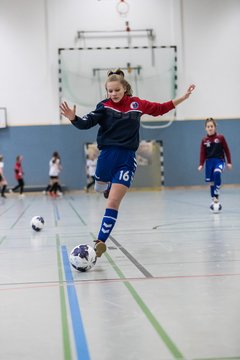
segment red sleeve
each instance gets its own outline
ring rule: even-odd
[[[224,151],[225,154],[227,159],[227,163],[231,164],[231,154],[227,143],[226,140],[222,134],[221,139]]]
[[[201,142],[200,149],[200,165],[203,166],[205,162],[206,158],[204,144],[204,138]]]
[[[146,100],[141,100],[141,102],[143,114],[149,114],[147,115],[157,116],[162,115],[170,111],[175,108],[173,103],[172,100],[161,104],[162,103],[150,102]]]
[[[17,162],[15,165],[15,169],[14,170],[16,171],[14,172],[18,174],[20,170],[19,165]]]

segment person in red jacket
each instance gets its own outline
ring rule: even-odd
[[[23,156],[19,155],[16,157],[16,161],[14,169],[15,177],[18,183],[12,190],[13,192],[19,189],[20,196],[23,197],[24,187],[24,181],[23,177],[24,173],[23,171],[22,164]]]
[[[202,170],[205,162],[205,181],[210,183],[210,193],[212,198],[212,202],[210,208],[213,210],[214,203],[219,203],[219,194],[221,183],[221,176],[226,164],[229,169],[233,168],[232,167],[231,156],[229,148],[225,138],[223,135],[217,133],[217,126],[215,120],[212,118],[207,118],[205,122],[205,128],[208,135],[202,138],[200,149],[200,163],[198,169],[200,171]],[[221,203],[219,209],[221,211]]]
[[[190,85],[185,94],[179,98],[163,103],[152,102],[132,96],[132,90],[131,86],[125,79],[124,73],[120,68],[115,71],[109,71],[105,86],[108,98],[97,104],[96,109],[87,114],[82,117],[76,116],[76,105],[71,109],[65,101],[60,106],[61,114],[68,118],[75,127],[79,129],[88,129],[97,125],[99,126],[97,137],[97,144],[101,152],[98,158],[95,176],[95,190],[103,193],[107,199],[107,206],[103,217],[95,247],[97,257],[100,257],[106,250],[106,242],[117,220],[119,206],[133,180],[137,165],[135,156],[135,152],[139,145],[139,137],[140,119],[142,115],[146,114],[154,116],[162,115],[172,110],[179,104],[188,99],[196,85]]]

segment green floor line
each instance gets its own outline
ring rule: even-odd
[[[0,240],[0,246],[6,238],[6,236],[3,236]]]
[[[58,273],[60,284],[59,290],[60,290],[61,315],[62,325],[63,346],[64,350],[64,359],[67,360],[71,360],[72,358],[71,347],[70,343],[69,328],[67,314],[67,310],[65,292],[64,287],[65,283],[64,282],[62,264],[61,260],[60,247],[60,240],[58,235],[56,235],[56,243],[57,255]]]
[[[156,331],[161,338],[164,343],[173,356],[177,359],[184,359],[184,357],[180,351],[167,334],[154,316],[153,314],[141,298],[137,292],[131,284],[127,281],[125,281],[124,284],[127,288],[145,315]],[[107,259],[119,277],[119,278],[124,279],[125,277],[121,270],[120,269],[116,264],[108,253],[104,253]]]
[[[124,284],[127,288],[145,315],[156,331],[161,338],[164,343],[173,356],[177,359],[184,359],[184,357],[180,351],[167,334],[161,326],[150,310],[141,298],[137,292],[134,288],[128,281],[124,281]],[[126,278],[120,269],[113,260],[111,256],[106,252],[105,254],[104,254],[107,259],[117,274],[120,279],[124,279]],[[94,240],[96,238],[93,233],[90,233]]]
[[[86,226],[87,224],[86,223],[77,211],[73,206],[71,203],[72,202],[68,202],[70,206],[80,220],[81,220],[82,224]]]

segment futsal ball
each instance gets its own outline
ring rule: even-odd
[[[97,259],[95,250],[90,246],[86,244],[81,244],[77,246],[71,251],[70,256],[71,257],[69,257],[71,265],[77,270],[81,272],[84,272],[90,270],[96,263]]]
[[[43,217],[40,216],[36,216],[32,218],[31,223],[32,229],[38,232],[41,231],[44,225],[44,221]]]
[[[214,213],[219,213],[222,209],[222,205],[219,203],[214,203],[212,204],[211,204],[210,208],[213,212]]]

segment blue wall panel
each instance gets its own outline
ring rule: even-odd
[[[70,125],[52,125],[50,126],[27,126],[11,127],[4,129],[0,129],[0,153],[4,155],[5,169],[5,174],[10,185],[15,184],[14,174],[13,170],[16,156],[21,153],[24,157],[23,165],[25,173],[25,179],[26,185],[45,185],[48,181],[48,164],[53,151],[58,151],[62,158],[63,170],[61,174],[61,182],[65,184],[69,189],[80,189],[84,187],[86,182],[85,167],[84,144],[88,142],[95,142],[98,127],[87,130],[81,131]],[[164,153],[165,186],[180,186],[199,185],[204,184],[204,172],[198,172],[200,141],[205,134],[204,121],[198,120],[192,121],[176,121],[169,127],[161,129],[140,129],[141,139],[148,140],[154,139],[163,141]],[[240,182],[240,120],[220,120],[218,123],[218,132],[224,134],[228,142],[232,154],[233,164],[233,171],[225,171],[223,178],[224,184],[236,184]]]

